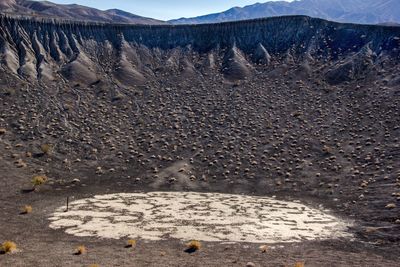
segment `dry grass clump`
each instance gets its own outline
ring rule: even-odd
[[[87,253],[87,250],[85,246],[81,245],[77,247],[76,250],[75,255],[82,255]]]
[[[68,111],[72,109],[73,107],[73,103],[70,101],[66,101],[64,104],[64,110]]]
[[[325,154],[332,154],[333,153],[333,149],[330,147],[325,145],[322,150]]]
[[[394,203],[390,203],[386,205],[385,208],[390,209],[394,209],[398,206]]]
[[[15,164],[17,168],[26,168],[27,166],[27,164],[21,159],[19,159],[15,161],[14,164]]]
[[[127,245],[124,247],[128,248],[132,248],[136,246],[137,241],[132,239],[131,239],[127,241]]]
[[[96,264],[93,264],[89,265],[89,267],[100,267],[100,265]]]
[[[259,248],[262,253],[266,253],[267,252],[269,247],[267,245],[263,245],[259,247]]]
[[[305,267],[305,263],[303,262],[296,262],[294,266],[295,267]]]
[[[44,184],[47,180],[48,179],[47,176],[43,175],[37,175],[32,178],[32,183],[34,187],[36,187]]]
[[[12,253],[16,251],[17,250],[17,246],[16,243],[15,243],[11,241],[6,241],[1,245],[0,250],[1,252],[6,254],[7,253]]]
[[[33,208],[31,208],[33,207],[29,205],[25,205],[22,209],[21,214],[28,214],[32,213]]]
[[[186,245],[186,249],[185,251],[189,253],[192,253],[196,251],[201,249],[201,244],[200,242],[196,240],[193,240],[189,242]]]
[[[43,153],[47,155],[51,154],[53,147],[52,149],[52,145],[48,144],[42,144],[40,148]]]
[[[4,90],[4,94],[7,96],[11,96],[16,94],[16,90],[12,88],[8,88]]]

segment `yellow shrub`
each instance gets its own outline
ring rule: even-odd
[[[39,186],[43,184],[47,181],[47,177],[44,175],[37,175],[32,178],[32,183],[34,187]]]
[[[17,250],[17,246],[14,242],[10,241],[6,241],[2,244],[1,249],[1,251],[4,253],[12,253],[16,251]]]
[[[48,144],[45,144],[41,145],[41,151],[45,154],[51,154],[52,150],[52,145]]]
[[[131,239],[127,241],[127,247],[135,247],[136,245],[136,240],[133,240]]]
[[[87,252],[87,250],[85,246],[81,245],[82,246],[78,246],[76,250],[76,255],[80,255],[88,253]]]
[[[296,262],[294,266],[295,267],[305,267],[305,263],[303,262]]]
[[[196,240],[194,240],[190,241],[190,242],[186,244],[187,249],[190,250],[196,251],[201,249],[201,244],[200,242]]]
[[[33,209],[32,206],[28,205],[25,205],[22,210],[22,211],[23,214],[27,214],[31,213]]]

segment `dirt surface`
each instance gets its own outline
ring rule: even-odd
[[[1,152],[0,171],[2,175],[1,198],[2,203],[0,240],[15,240],[21,251],[15,254],[0,256],[1,266],[85,266],[92,262],[107,266],[214,266],[221,265],[244,266],[248,260],[259,266],[289,266],[299,259],[311,266],[398,266],[399,239],[398,180],[399,171],[398,150],[398,89],[377,86],[366,88],[366,84],[353,84],[321,90],[312,83],[296,87],[294,81],[275,81],[261,75],[258,79],[235,86],[219,83],[217,87],[212,83],[196,86],[184,85],[167,90],[168,84],[159,89],[153,88],[151,94],[143,88],[141,101],[132,96],[137,105],[126,105],[127,99],[117,102],[88,93],[84,103],[96,103],[89,109],[77,104],[76,108],[90,116],[80,116],[79,111],[67,112],[69,123],[80,123],[80,134],[72,142],[64,139],[65,131],[56,113],[51,114],[50,105],[59,101],[56,96],[41,98],[45,91],[38,92],[31,89],[3,98],[2,120],[7,132],[1,136]],[[333,210],[335,215],[356,221],[355,227],[349,230],[356,235],[355,241],[341,240],[287,244],[262,254],[255,244],[237,244],[205,243],[202,250],[191,255],[183,254],[184,242],[175,240],[152,242],[140,241],[133,252],[123,248],[126,241],[75,237],[49,228],[48,217],[59,207],[66,204],[66,198],[77,199],[108,193],[153,191],[155,190],[242,193],[252,195],[273,196],[283,200],[298,199],[311,206],[323,205]],[[32,176],[45,173],[50,179],[36,191],[30,192]],[[34,125],[42,125],[38,133],[30,135],[12,127],[17,123],[27,129]],[[74,248],[80,244],[88,246],[88,255],[73,256]],[[188,176],[179,176],[182,159],[191,162]],[[52,153],[43,154],[39,146],[44,143],[55,144]],[[25,215],[18,214],[24,205],[32,205],[33,213]],[[40,116],[28,111],[37,105],[36,109]],[[136,123],[131,124],[126,121],[137,116]],[[19,158],[27,165],[18,168]],[[194,111],[184,110],[188,102]],[[223,114],[239,115],[236,120]],[[393,208],[386,208],[391,202],[398,205]],[[40,117],[39,123],[30,116]],[[89,145],[98,149],[87,149]]]

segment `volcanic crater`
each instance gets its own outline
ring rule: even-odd
[[[250,261],[259,266],[290,266],[301,260],[309,266],[398,266],[400,231],[400,64],[400,27],[344,24],[302,16],[281,17],[215,24],[191,25],[127,25],[79,22],[0,15],[0,148],[1,198],[0,240],[14,240],[19,246],[19,253],[0,256],[0,266],[86,266],[95,262],[105,266],[244,266]],[[190,254],[184,253],[184,242],[198,238],[204,245],[200,251]],[[124,238],[137,238],[138,242],[133,255],[123,247]],[[68,250],[82,244],[87,244],[88,254],[78,258]],[[324,226],[296,228],[315,216]],[[19,215],[18,209],[29,204],[34,208],[29,214]],[[267,253],[259,252],[260,243],[269,244]],[[288,207],[301,212],[295,218]],[[37,182],[32,189],[32,177]]]

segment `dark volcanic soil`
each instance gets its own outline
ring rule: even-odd
[[[76,39],[74,56],[69,59],[65,43],[57,49],[50,45],[35,45],[35,34],[22,26],[17,34],[3,24],[0,123],[0,161],[1,185],[0,241],[14,240],[20,249],[17,254],[0,255],[0,266],[87,266],[94,263],[104,266],[243,266],[252,261],[258,266],[293,266],[296,261],[304,261],[307,266],[399,266],[400,238],[400,76],[397,37],[400,30],[394,27],[373,28],[379,38],[374,39],[375,34],[368,35],[369,27],[333,25],[350,29],[367,33],[352,51],[345,52],[335,59],[341,46],[351,47],[342,35],[315,35],[318,42],[308,42],[310,53],[300,53],[296,48],[282,54],[260,46],[251,53],[240,51],[240,40],[229,48],[219,47],[206,53],[180,47],[144,49],[139,43],[131,44],[137,56],[122,43],[117,49],[118,63],[109,61],[94,39],[82,27],[77,35],[67,35],[71,43]],[[133,251],[124,248],[125,240],[97,240],[93,238],[79,238],[48,228],[47,217],[69,197],[77,199],[103,193],[149,191],[155,190],[242,193],[251,195],[276,196],[281,199],[299,199],[312,206],[324,205],[338,216],[355,221],[355,240],[330,240],[277,245],[265,253],[260,252],[257,244],[235,244],[205,243],[201,251],[191,254],[184,253],[184,241],[147,242],[141,239]],[[32,177],[44,173],[50,180],[33,192],[29,192]],[[75,247],[82,244],[88,247],[88,255],[73,256]],[[23,205],[32,205],[33,213],[25,215],[18,215]],[[52,148],[44,154],[41,147],[46,143]],[[58,62],[50,51],[58,51],[61,56]],[[182,161],[190,167],[190,171],[180,169]],[[335,48],[322,47],[326,40]],[[48,59],[40,61],[37,50]]]

